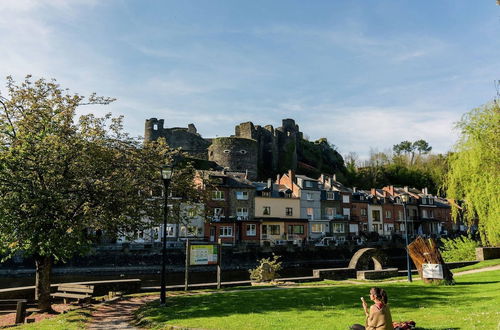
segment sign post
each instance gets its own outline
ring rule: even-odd
[[[221,287],[221,240],[219,237],[218,242],[218,251],[217,270],[217,289],[220,289]]]
[[[188,283],[189,269],[190,251],[190,244],[189,239],[186,239],[186,250],[185,269],[185,287],[185,291],[188,291]]]

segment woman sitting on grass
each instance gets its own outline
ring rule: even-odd
[[[393,330],[392,317],[388,306],[387,305],[388,298],[386,293],[382,288],[374,287],[370,289],[370,298],[374,303],[369,309],[363,296],[362,298],[361,296],[362,304],[366,317],[365,326],[360,325],[356,324],[351,327],[352,330]]]

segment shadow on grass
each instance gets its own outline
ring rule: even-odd
[[[390,306],[411,311],[417,308],[437,308],[449,305],[451,301],[461,301],[465,289],[470,294],[480,294],[485,288],[476,284],[491,285],[495,290],[500,281],[496,280],[499,273],[494,274],[472,276],[457,279],[456,286],[438,286],[426,285],[421,282],[407,283],[370,283],[358,285],[338,285],[327,287],[298,288],[225,292],[187,296],[167,297],[167,308],[158,305],[157,301],[146,305],[138,311],[139,324],[160,323],[176,322],[193,318],[216,318],[234,315],[263,314],[273,312],[292,312],[296,314],[312,311],[327,312],[326,318],[339,313],[345,315],[346,311],[359,311],[361,295],[368,301],[370,287],[377,286],[383,287],[388,293]],[[446,329],[461,329],[459,328],[442,328]],[[419,327],[420,330],[430,329]]]
[[[334,313],[339,310],[355,308],[360,308],[360,297],[364,296],[368,301],[368,296],[371,285],[358,285],[354,286],[345,286],[265,290],[230,292],[205,295],[168,297],[167,302],[167,308],[160,307],[158,302],[154,302],[141,309],[138,313],[142,318],[154,319],[154,322],[166,322],[172,319],[178,319],[220,317],[237,314],[258,314],[273,311],[283,312],[292,310],[296,312],[327,309]],[[412,285],[400,285],[387,288],[390,303],[399,307],[412,308],[416,306],[430,306],[447,303],[452,299],[460,296],[460,292],[444,292],[438,287],[428,287]]]

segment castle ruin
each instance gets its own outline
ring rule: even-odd
[[[297,169],[303,135],[293,119],[283,119],[282,126],[275,129],[271,125],[261,126],[249,122],[241,123],[235,127],[235,134],[229,137],[221,137],[210,139],[204,138],[198,133],[194,124],[189,124],[187,128],[178,127],[164,128],[164,119],[146,119],[144,141],[154,141],[161,137],[165,138],[168,145],[173,148],[180,148],[194,158],[213,161],[223,168],[233,171],[247,171],[249,179],[266,179],[270,177],[274,177],[276,173],[283,173],[291,169]]]

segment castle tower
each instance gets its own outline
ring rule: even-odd
[[[248,171],[248,178],[252,180],[257,179],[258,163],[258,145],[256,140],[236,137],[221,137],[219,138],[214,138],[208,149],[208,159],[215,162],[221,166],[232,171],[239,171],[243,172]]]
[[[158,120],[157,118],[151,118],[146,120],[145,125],[144,141],[154,141],[158,139],[159,137],[163,136],[164,127],[164,120],[162,119]]]

